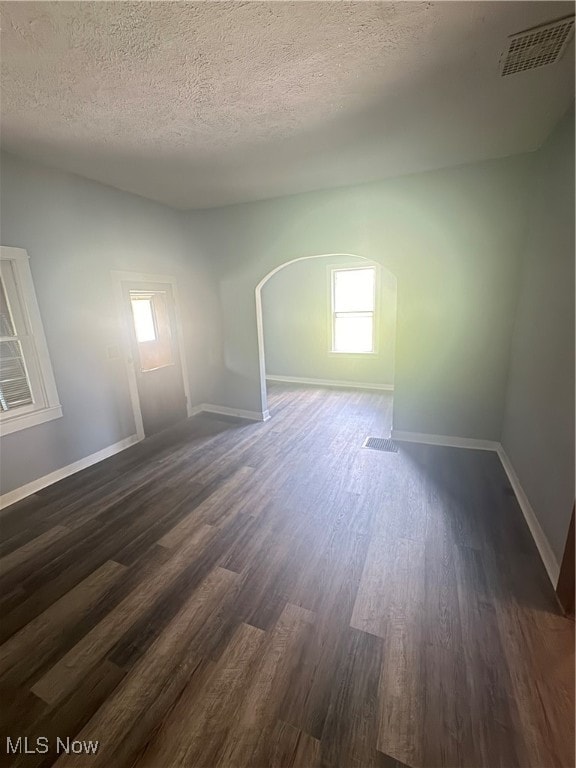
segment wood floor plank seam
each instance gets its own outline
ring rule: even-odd
[[[177,578],[179,572],[187,566],[189,557],[202,541],[202,537],[212,535],[213,530],[199,531],[197,537],[185,542],[181,548],[175,552],[174,556],[160,567],[157,573],[153,573],[117,606],[65,656],[61,659],[33,686],[32,691],[48,703],[53,703],[72,688],[75,684],[96,661],[107,653],[115,642],[162,593],[171,580]]]
[[[48,753],[10,754],[0,738],[0,763],[15,768],[293,768],[574,768],[574,624],[560,614],[549,580],[497,457],[481,451],[404,443],[395,455],[362,449],[366,435],[387,435],[391,424],[391,394],[274,384],[268,394],[273,419],[260,425],[199,415],[15,504],[3,517],[0,569],[0,693],[11,705],[0,709],[1,736],[50,739]],[[95,755],[57,753],[57,737],[100,742]]]
[[[56,764],[60,768],[68,766],[79,768],[83,765],[109,765],[110,756],[115,754],[116,740],[121,739],[140,714],[154,698],[165,682],[163,675],[169,674],[178,664],[182,653],[189,652],[190,637],[187,632],[193,626],[196,633],[200,631],[204,622],[213,611],[218,603],[234,585],[237,576],[231,572],[216,568],[203,583],[202,589],[193,593],[169,626],[158,638],[148,652],[128,674],[109,700],[102,706],[80,733],[83,739],[98,738],[99,733],[108,735],[109,741],[95,758],[90,756],[81,761],[77,758],[61,757]]]
[[[111,585],[120,578],[125,569],[121,564],[108,561],[24,627],[0,647],[0,681],[4,684],[8,681],[13,684],[16,679],[22,683],[26,681],[50,654],[56,652],[59,644],[58,633],[66,631],[70,625],[78,622],[79,618],[90,610],[97,600],[107,593]]]
[[[16,568],[26,566],[27,561],[35,555],[48,549],[53,549],[59,539],[69,534],[69,529],[61,525],[56,525],[7,555],[0,559],[0,579],[4,580],[5,577]]]

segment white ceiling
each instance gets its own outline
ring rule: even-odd
[[[240,2],[1,2],[2,136],[5,149],[180,208],[209,207],[394,176],[532,150],[541,144],[573,100],[573,42],[560,63],[503,78],[499,74],[499,60],[510,34],[573,13],[573,2]]]

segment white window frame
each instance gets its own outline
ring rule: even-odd
[[[378,313],[380,290],[380,273],[377,264],[369,262],[369,263],[349,265],[350,266],[329,266],[329,286],[330,298],[329,305],[330,309],[329,324],[329,331],[330,347],[327,355],[342,358],[348,357],[355,358],[363,358],[378,355],[378,348],[379,338],[377,317]],[[335,321],[336,317],[335,306],[335,272],[357,271],[362,269],[370,269],[374,271],[374,308],[372,312],[350,313],[349,314],[359,314],[364,315],[371,314],[372,318],[372,350],[363,352],[337,351],[335,348]],[[347,314],[349,313],[337,313],[340,314]]]
[[[13,247],[0,246],[0,266],[4,276],[8,270],[8,279],[3,281],[7,299],[14,317],[16,331],[20,341],[29,382],[33,403],[16,408],[11,411],[0,411],[0,437],[9,434],[59,418],[63,415],[59,399],[29,264],[29,256],[25,249]]]

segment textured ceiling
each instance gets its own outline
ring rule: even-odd
[[[573,99],[573,42],[560,63],[501,79],[498,62],[510,34],[573,12],[573,3],[551,2],[239,2],[1,2],[2,138],[5,149],[182,208],[206,207],[370,180],[532,150],[540,145]]]

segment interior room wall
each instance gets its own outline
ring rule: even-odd
[[[204,224],[210,231],[210,250],[219,261],[224,341],[223,369],[217,394],[220,403],[257,412],[265,408],[260,383],[255,287],[273,269],[295,258],[323,254],[344,253],[362,256],[385,265],[397,278],[398,296],[394,428],[400,430],[497,440],[500,436],[522,235],[525,223],[525,206],[532,156],[513,157],[363,185],[205,211]]]
[[[134,428],[123,361],[108,357],[108,348],[118,342],[119,326],[110,279],[110,270],[173,273],[179,281],[192,399],[255,411],[264,410],[257,331],[256,286],[273,270],[292,259],[323,254],[354,254],[381,263],[397,277],[398,297],[394,429],[500,440],[506,393],[510,347],[525,226],[527,194],[533,186],[532,167],[537,155],[519,156],[368,184],[204,211],[183,213],[87,180],[6,155],[2,157],[2,244],[27,248],[65,417],[2,438],[3,493],[132,435]],[[523,461],[515,444],[520,441],[510,404],[518,371],[522,332],[517,330],[514,345],[515,364],[510,376],[505,431],[506,447],[521,473]],[[557,158],[556,138],[542,154]],[[550,539],[562,540],[562,522]],[[550,242],[561,235],[550,230]],[[542,168],[545,178],[556,176]],[[562,286],[574,284],[561,278]]]
[[[360,267],[368,265],[365,260],[348,256],[308,259],[290,264],[273,275],[262,288],[262,312],[267,375],[283,376],[330,381],[355,382],[377,386],[394,386],[394,354],[396,330],[396,279],[386,270],[379,269],[375,320],[376,342],[375,354],[366,355],[331,354],[331,268]]]
[[[3,154],[1,158],[1,244],[27,249],[64,417],[2,437],[1,492],[6,493],[133,435],[135,431],[124,360],[120,357],[109,357],[110,349],[121,342],[120,328],[110,270],[174,274],[178,281],[192,401],[209,401],[211,394],[211,376],[219,358],[217,295],[210,270],[193,238],[186,232],[182,214],[142,198],[91,181]]]
[[[510,370],[503,423],[502,444],[518,476],[558,562],[562,557],[574,501],[575,448],[574,443],[575,342],[574,331],[574,253],[574,112],[573,108],[537,154],[532,188],[533,192],[523,250],[524,255],[521,286],[511,352]]]

